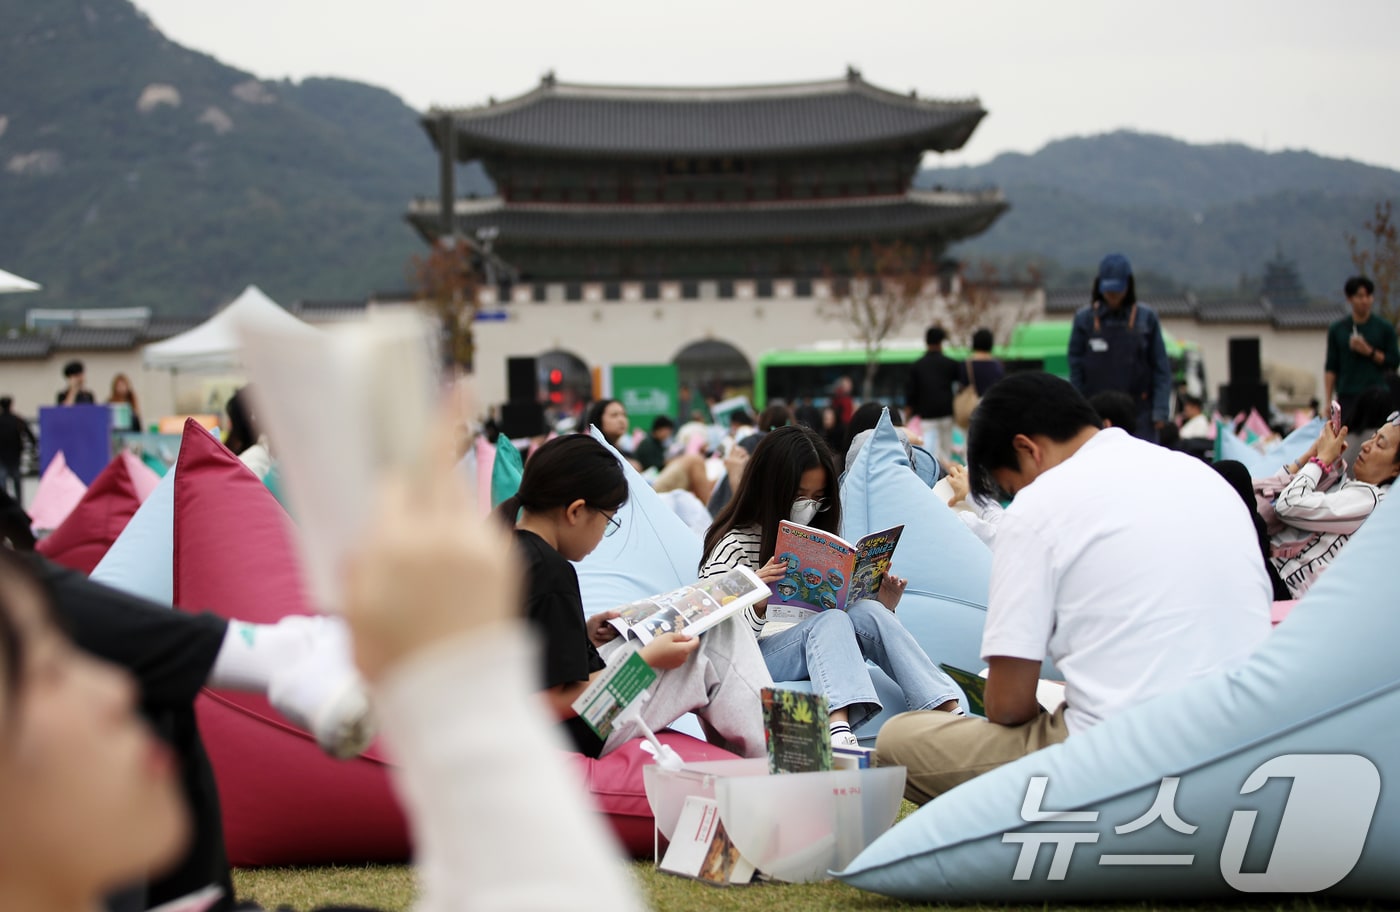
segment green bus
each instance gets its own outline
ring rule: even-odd
[[[850,377],[858,394],[863,392],[866,360],[862,345],[853,341],[832,341],[791,349],[768,351],[758,358],[754,381],[754,405],[761,410],[771,399],[791,403],[804,399],[822,405],[840,376]],[[1072,321],[1062,320],[1022,324],[1016,327],[1008,345],[995,347],[992,353],[1001,360],[1008,371],[1041,370],[1069,379],[1067,351]],[[892,340],[879,352],[872,397],[890,404],[903,405],[904,388],[909,366],[926,351],[922,340]],[[1195,395],[1203,396],[1205,389],[1204,367],[1196,344],[1177,340],[1164,330],[1164,342],[1178,383]],[[945,353],[956,361],[968,357],[968,348],[944,346]]]

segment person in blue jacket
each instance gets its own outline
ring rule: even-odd
[[[1075,313],[1068,348],[1070,381],[1087,398],[1104,391],[1122,391],[1132,398],[1137,410],[1135,436],[1155,442],[1170,413],[1172,376],[1158,316],[1151,307],[1137,301],[1131,264],[1123,254],[1113,253],[1103,259],[1093,286],[1091,303]]]

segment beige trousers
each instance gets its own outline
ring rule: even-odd
[[[951,715],[945,712],[924,711],[901,714],[886,722],[879,731],[874,762],[881,766],[904,766],[907,770],[905,797],[916,804],[924,804],[956,786],[992,769],[1013,761],[1042,748],[1064,741],[1068,735],[1064,720],[1064,708],[1062,704],[1054,713],[1042,712],[1034,719],[1017,726],[998,725],[980,718]]]

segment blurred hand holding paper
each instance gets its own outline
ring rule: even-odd
[[[427,317],[408,311],[372,311],[365,319],[339,324],[312,333],[279,331],[251,325],[240,326],[244,358],[262,431],[269,437],[298,529],[298,541],[309,587],[320,609],[333,612],[340,605],[342,561],[360,537],[371,514],[377,487],[385,470],[393,468],[415,473],[422,469],[428,429],[436,412],[435,332]]]

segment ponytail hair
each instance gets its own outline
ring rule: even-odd
[[[576,434],[552,439],[536,449],[526,463],[518,492],[499,505],[495,512],[501,521],[514,528],[520,509],[541,512],[567,506],[578,499],[594,509],[611,512],[621,508],[628,499],[627,480],[617,454],[588,434]]]

